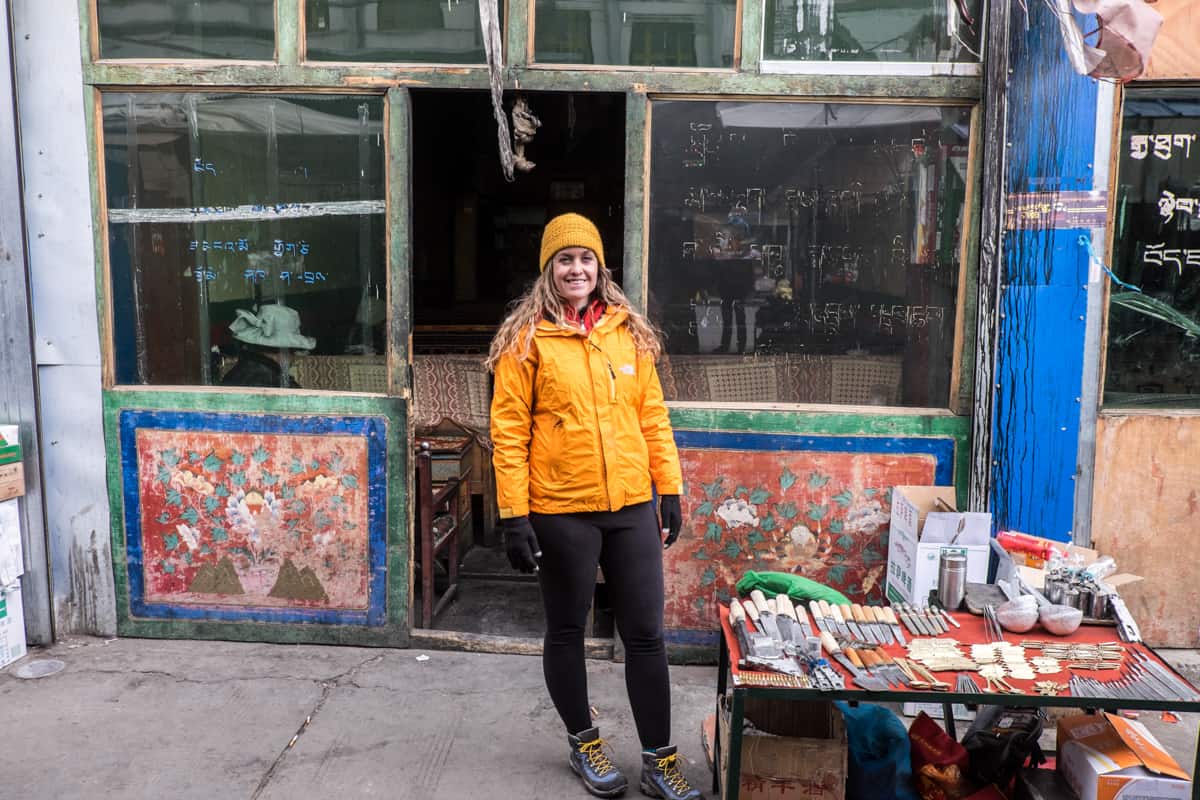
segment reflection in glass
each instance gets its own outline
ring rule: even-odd
[[[101,59],[215,59],[274,60],[274,0],[97,0]]]
[[[1112,269],[1128,286],[1111,286],[1104,403],[1111,406],[1200,407],[1200,89],[1130,90],[1126,95],[1120,155]]]
[[[307,55],[309,60],[354,62],[485,63],[477,3],[466,0],[306,0]]]
[[[733,67],[734,36],[737,7],[737,0],[701,0],[694,2],[679,0],[618,2],[601,0],[580,3],[569,0],[537,0],[535,14],[535,61],[543,63],[718,68]]]
[[[770,60],[939,62],[976,62],[980,60],[981,0],[950,0],[933,4],[925,0],[903,0],[884,2],[880,0],[766,0],[763,58]]]
[[[295,96],[179,93],[105,93],[103,103],[106,186],[117,380],[125,384],[217,384],[252,352],[260,356],[256,376],[272,371],[265,358],[278,364],[277,385],[383,392],[386,376],[383,360],[386,301],[383,105],[380,97]]]
[[[928,106],[769,102],[660,101],[652,105],[648,310],[666,334],[668,356],[661,371],[668,399],[743,402],[794,402],[945,407],[949,400],[967,158],[968,110]]]

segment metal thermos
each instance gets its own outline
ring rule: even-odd
[[[1073,586],[1068,586],[1063,591],[1063,595],[1062,604],[1075,608],[1081,609],[1081,597],[1079,589]]]
[[[1079,603],[1078,607],[1082,611],[1085,618],[1093,618],[1093,599],[1096,593],[1088,586],[1082,586],[1078,588],[1079,594]]]
[[[1058,578],[1046,577],[1044,584],[1044,594],[1049,602],[1056,605],[1063,604],[1064,591],[1069,584],[1068,581]]]
[[[966,556],[960,553],[946,551],[942,553],[940,557],[938,579],[938,598],[945,609],[951,611],[957,611],[962,604],[965,594],[966,573],[967,561]]]
[[[1092,603],[1092,612],[1091,617],[1095,619],[1108,619],[1111,615],[1111,599],[1112,595],[1109,593],[1098,593],[1093,596]]]

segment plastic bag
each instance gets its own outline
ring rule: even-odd
[[[913,791],[908,734],[901,720],[887,708],[869,704],[852,707],[847,703],[840,701],[833,703],[844,716],[848,741],[848,772],[845,800],[918,800],[918,795]]]
[[[921,712],[909,729],[908,735],[911,745],[911,761],[915,786],[922,800],[961,800],[974,792],[974,784],[967,778],[968,754],[964,747],[947,734],[930,716]]]
[[[769,598],[779,594],[786,594],[794,601],[823,600],[831,604],[849,605],[850,601],[841,593],[825,585],[804,577],[788,573],[747,571],[737,583],[736,588],[739,595],[745,596],[755,589],[762,590]]]

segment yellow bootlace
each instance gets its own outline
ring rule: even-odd
[[[678,794],[683,795],[691,789],[687,780],[677,767],[677,753],[663,758],[656,759],[656,765],[671,789]]]
[[[587,758],[589,764],[599,777],[614,769],[613,765],[604,749],[605,742],[601,737],[592,741],[581,743],[578,748]]]

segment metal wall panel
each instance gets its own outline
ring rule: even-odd
[[[58,634],[75,633],[111,634],[115,632],[115,603],[108,541],[109,521],[102,432],[100,359],[88,156],[79,50],[78,4],[73,0],[12,0],[15,60],[25,194],[25,209],[42,426],[40,443],[54,612]]]
[[[0,38],[5,56],[0,61],[0,189],[0,341],[2,345],[0,363],[0,422],[20,425],[20,441],[27,466],[26,494],[19,502],[25,569],[22,581],[27,640],[32,643],[47,644],[53,637],[49,597],[49,576],[47,563],[37,435],[37,393],[33,352],[19,158],[20,145],[16,127],[15,85],[10,60],[11,43],[8,4],[4,2],[0,25]]]

